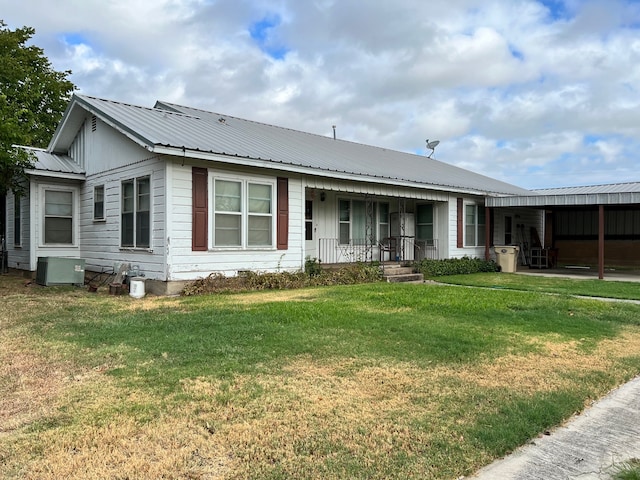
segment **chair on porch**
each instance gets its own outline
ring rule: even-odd
[[[382,262],[384,261],[384,253],[389,251],[389,260],[395,261],[397,254],[397,243],[395,237],[386,237],[378,243],[379,255],[379,261]]]

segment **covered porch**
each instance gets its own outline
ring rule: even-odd
[[[356,192],[352,189],[325,188],[305,188],[305,258],[317,259],[324,264],[334,264],[360,262],[411,262],[429,258],[436,259],[446,255],[447,233],[446,229],[447,204],[442,196],[416,192],[414,198],[410,195],[405,196],[380,188],[375,192]]]

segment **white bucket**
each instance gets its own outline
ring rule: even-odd
[[[130,283],[130,296],[136,298],[143,298],[145,295],[145,278],[141,277],[132,277]]]

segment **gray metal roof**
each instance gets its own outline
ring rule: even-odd
[[[36,173],[40,175],[54,176],[60,178],[83,179],[85,171],[67,155],[54,154],[41,149],[21,147],[33,153],[35,157],[34,168],[27,171],[30,173]]]
[[[487,198],[487,206],[494,207],[542,207],[565,206],[606,205],[640,204],[640,182],[609,184],[590,186],[567,187],[535,190],[535,196],[519,196],[500,198]]]
[[[629,193],[640,193],[640,182],[630,182],[626,183],[608,184],[589,186],[579,186],[555,188],[536,190],[536,193],[543,195],[570,195],[593,194],[606,194]]]
[[[147,149],[154,152],[220,160],[220,156],[231,162],[239,162],[316,175],[360,181],[369,181],[483,195],[533,195],[528,190],[426,157],[302,132],[164,102],[158,102],[154,108],[141,107],[87,96],[75,95],[50,145],[52,151],[66,152],[76,132],[69,132],[81,125],[80,116],[87,115],[78,108],[92,113]]]

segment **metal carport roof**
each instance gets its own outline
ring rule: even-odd
[[[608,205],[640,204],[640,181],[630,183],[607,184],[592,186],[568,187],[538,190],[532,195],[501,197],[486,197],[486,206],[491,207],[542,207],[565,206]]]

